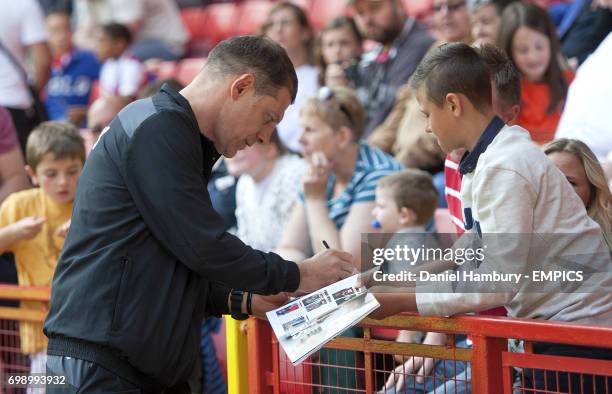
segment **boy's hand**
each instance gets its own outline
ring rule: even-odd
[[[56,229],[55,235],[64,238],[66,238],[71,222],[71,220],[69,220]]]
[[[41,230],[43,225],[47,219],[42,217],[26,217],[17,222],[13,224],[13,229],[15,236],[16,240],[28,240],[34,238]]]
[[[415,379],[417,383],[424,384],[426,378],[431,372],[434,366],[434,360],[431,358],[427,358],[412,356],[404,363],[395,368],[394,372],[389,376],[383,390],[389,390],[395,387],[395,392],[399,392],[403,390],[406,377],[416,375]]]
[[[418,312],[415,295],[410,289],[403,289],[395,287],[375,286],[367,290],[376,298],[380,305],[381,306],[367,316],[370,318],[379,320],[403,312]]]

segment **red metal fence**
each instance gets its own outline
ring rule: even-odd
[[[359,337],[338,337],[301,365],[294,367],[285,357],[267,323],[252,318],[249,323],[249,393],[374,393],[381,389],[392,372],[400,364],[393,360],[392,355],[401,356],[405,362],[411,356],[430,358],[439,363],[451,363],[451,371],[458,366],[465,367],[468,361],[471,368],[457,383],[465,385],[469,381],[472,393],[554,393],[565,392],[588,393],[612,393],[612,361],[592,359],[588,353],[583,357],[535,354],[533,350],[534,344],[546,343],[600,348],[603,354],[612,355],[612,327],[598,327],[543,321],[477,316],[465,316],[450,318],[426,317],[406,314],[391,317],[381,321],[366,319],[360,324],[364,333]],[[396,342],[393,338],[378,339],[375,332],[381,328],[439,332],[448,335],[446,346],[439,346]],[[455,379],[455,374],[441,375],[435,373],[423,378],[432,380],[435,386]],[[524,353],[508,352],[509,338],[524,340]],[[524,378],[542,372],[544,383],[538,388],[526,384]],[[460,335],[470,335],[473,343],[472,347],[458,347],[455,342]],[[407,380],[416,378],[414,371],[402,372],[398,372]],[[427,391],[413,387],[408,393]],[[571,388],[566,391],[559,391],[564,384]],[[324,379],[325,374],[337,379]]]

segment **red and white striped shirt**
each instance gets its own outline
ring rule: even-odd
[[[462,176],[459,171],[458,162],[454,161],[451,154],[448,154],[446,158],[444,167],[445,183],[445,196],[451,220],[456,228],[457,234],[461,235],[465,232],[463,216],[463,211],[460,193],[461,189]]]

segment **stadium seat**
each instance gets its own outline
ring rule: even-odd
[[[184,59],[179,62],[177,71],[175,77],[181,84],[186,85],[190,83],[203,67],[206,61],[206,58],[187,58],[189,59]]]
[[[239,9],[239,22],[237,26],[236,33],[241,35],[254,34],[256,33],[264,22],[270,9],[273,7],[274,3],[267,0],[252,0],[250,1],[246,1],[240,4]]]
[[[310,21],[315,29],[318,30],[325,26],[330,21],[334,18],[340,16],[347,14],[347,3],[344,1],[333,0],[335,1],[323,0],[313,0],[309,13]]]
[[[235,35],[237,29],[239,14],[239,6],[233,3],[219,3],[206,6],[204,10],[205,14],[204,23],[204,34],[206,38],[211,40],[213,45],[226,38]]]
[[[161,80],[171,78],[175,78],[176,73],[177,71],[178,63],[173,61],[164,61],[159,63],[155,69],[154,73],[157,77],[157,78]]]
[[[196,40],[205,38],[204,20],[205,16],[205,12],[204,8],[200,7],[193,8],[188,8],[181,10],[181,17],[184,25],[191,37],[191,40]]]

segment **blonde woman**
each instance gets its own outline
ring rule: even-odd
[[[377,149],[369,146],[361,140],[366,124],[366,112],[354,91],[346,87],[337,86],[333,88],[322,87],[317,96],[307,99],[299,110],[302,132],[299,138],[306,164],[299,201],[294,207],[285,231],[277,247],[278,254],[289,259],[301,260],[325,248],[323,241],[333,248],[349,252],[354,256],[355,269],[361,269],[361,234],[371,232],[371,213],[375,203],[375,189],[379,179],[403,168],[392,157]],[[328,387],[342,387],[351,393],[359,386],[358,375],[354,372],[360,361],[358,353],[339,350],[334,352],[323,348],[319,355],[321,364],[329,366],[313,371],[313,382]],[[354,327],[344,332],[343,336],[361,336],[360,328]]]
[[[566,177],[585,205],[589,216],[599,224],[601,228],[608,246],[612,249],[612,196],[602,167],[589,147],[579,140],[561,138],[553,141],[544,147],[544,152]]]

